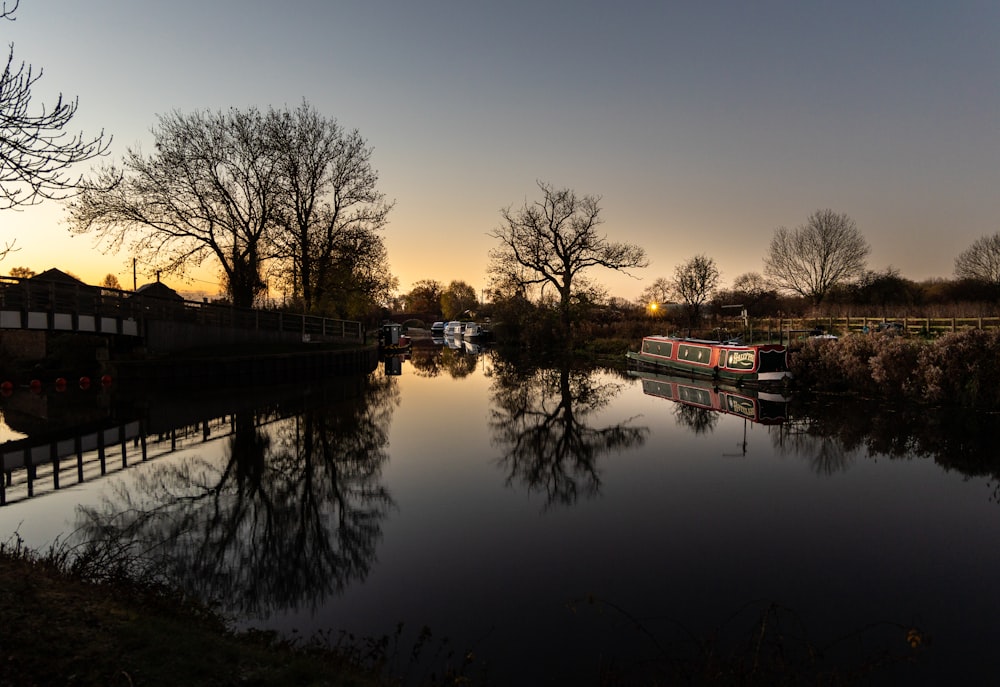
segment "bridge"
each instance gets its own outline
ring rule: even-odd
[[[164,353],[187,348],[238,343],[261,343],[283,341],[331,341],[364,343],[365,335],[361,322],[342,320],[275,310],[240,308],[225,304],[186,300],[163,284],[146,285],[134,292],[88,285],[56,269],[31,278],[0,277],[0,331],[64,332],[133,338],[151,352]]]

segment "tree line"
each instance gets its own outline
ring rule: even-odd
[[[53,106],[31,112],[31,91],[43,73],[15,60],[12,45],[0,86],[0,209],[13,209],[49,200],[68,200],[70,232],[94,235],[106,250],[126,248],[152,272],[179,275],[207,261],[217,266],[228,298],[237,306],[250,306],[272,288],[290,295],[307,312],[356,319],[397,304],[451,318],[473,315],[482,305],[468,283],[424,280],[399,299],[381,234],[393,205],[378,188],[378,174],[371,162],[372,149],[356,129],[348,130],[304,101],[297,107],[168,113],[157,117],[151,152],[129,147],[119,162],[102,163],[87,176],[69,176],[72,165],[107,155],[110,136],[65,135],[78,103],[59,97]],[[874,273],[865,264],[871,247],[848,215],[827,209],[815,211],[802,226],[776,229],[763,259],[764,271],[738,275],[730,289],[721,291],[719,270],[710,255],[696,255],[677,265],[671,277],[658,277],[640,298],[650,309],[672,302],[682,306],[690,322],[697,322],[707,306],[739,303],[759,311],[788,306],[790,296],[814,307],[826,303],[896,302],[916,305],[932,291],[970,300],[995,300],[1000,290],[1000,233],[979,239],[956,258],[954,285],[914,285],[892,267]],[[610,241],[602,232],[601,198],[538,181],[540,199],[500,210],[501,223],[488,234],[498,242],[489,255],[487,302],[495,315],[520,330],[530,328],[571,345],[577,323],[614,301],[591,275],[598,267],[630,274],[649,265],[645,251],[634,243]],[[13,20],[19,2],[0,2],[0,20]],[[0,252],[0,260],[16,247],[10,241]]]

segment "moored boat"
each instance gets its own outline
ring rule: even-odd
[[[379,331],[378,344],[380,353],[393,353],[410,350],[412,343],[411,338],[402,333],[402,325],[395,323],[384,323]]]
[[[790,382],[792,376],[787,365],[787,350],[782,344],[758,344],[746,345],[734,342],[726,342],[665,336],[648,336],[643,338],[640,351],[627,353],[628,360],[640,369],[669,374],[680,374],[726,381],[738,385],[754,385],[758,386],[781,385]]]

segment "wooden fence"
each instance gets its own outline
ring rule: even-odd
[[[819,333],[841,336],[853,332],[873,332],[890,325],[895,331],[913,336],[935,337],[948,333],[971,329],[1000,329],[1000,317],[908,317],[898,318],[857,316],[852,317],[763,318],[744,320],[738,317],[731,319],[730,331],[741,331],[749,340],[790,341]]]

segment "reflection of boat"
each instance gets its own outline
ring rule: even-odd
[[[759,424],[780,424],[787,419],[788,398],[781,394],[755,390],[719,387],[706,380],[698,380],[652,373],[640,373],[632,371],[630,374],[641,379],[644,394],[667,399],[681,404],[734,415]]]
[[[661,336],[648,336],[643,338],[640,352],[628,352],[627,357],[637,368],[661,372],[677,373],[725,381],[738,384],[760,385],[779,384],[790,380],[785,346],[776,344],[745,345],[736,343]]]
[[[467,322],[465,325],[463,335],[466,340],[472,339],[478,341],[483,341],[489,337],[489,329],[484,325],[474,322]]]
[[[398,376],[402,374],[402,365],[404,360],[410,356],[407,354],[396,353],[398,354],[387,355],[383,357],[384,373],[388,376]]]

